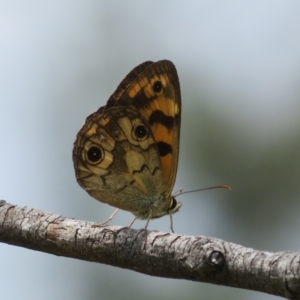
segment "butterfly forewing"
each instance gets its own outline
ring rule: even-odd
[[[176,69],[173,63],[166,60],[155,62],[146,62],[138,66],[129,73],[121,83],[113,95],[109,99],[105,109],[121,106],[130,106],[134,108],[149,122],[155,141],[157,145],[164,174],[164,178],[167,194],[171,194],[175,182],[178,164],[181,112],[181,101],[179,80]]]

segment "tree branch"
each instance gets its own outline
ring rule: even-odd
[[[0,242],[19,246],[60,256],[69,257],[116,266],[155,276],[183,279],[204,282],[253,290],[280,296],[290,299],[300,299],[300,280],[299,271],[300,253],[285,252],[273,253],[258,251],[235,244],[217,239],[199,236],[195,237],[161,232],[148,232],[146,240],[144,230],[135,230],[124,227],[110,226],[100,226],[96,223],[70,219],[54,214],[26,207],[21,207],[7,203],[3,199],[0,203]]]

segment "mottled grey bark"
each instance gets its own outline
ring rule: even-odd
[[[300,299],[300,282],[299,269],[300,253],[285,252],[273,253],[258,251],[217,239],[199,236],[195,237],[159,232],[149,232],[146,241],[144,230],[136,230],[114,226],[99,226],[95,223],[76,220],[26,207],[19,207],[0,200],[0,242],[19,246],[60,256],[69,257],[116,266],[155,276],[183,279],[236,287],[258,291],[280,296],[290,299]]]

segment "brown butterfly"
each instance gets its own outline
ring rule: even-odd
[[[147,225],[150,219],[157,218],[177,212],[181,205],[171,194],[176,177],[178,161],[181,113],[181,102],[179,81],[176,69],[172,62],[165,60],[155,62],[146,61],[132,70],[121,83],[109,99],[106,105],[88,117],[85,124],[77,135],[73,151],[73,158],[77,181],[91,196],[100,201],[121,209],[132,212],[137,218],[147,220]],[[173,229],[171,217],[171,229]]]
[[[135,218],[129,226],[130,227],[136,218],[147,220],[146,229],[150,219],[169,215],[173,232],[172,214],[178,211],[183,203],[177,201],[171,194],[175,182],[178,162],[181,113],[181,102],[179,81],[176,69],[172,62],[165,60],[155,62],[146,61],[132,70],[121,83],[105,105],[96,112],[88,117],[85,124],[79,132],[74,144],[73,159],[77,181],[91,196],[100,201],[118,208],[104,224],[111,220],[119,209],[127,210],[134,214]],[[231,189],[227,186],[216,186],[197,190],[196,191],[218,188]]]

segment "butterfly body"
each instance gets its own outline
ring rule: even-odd
[[[180,128],[181,106],[179,82],[175,66],[170,61],[146,62],[138,66],[128,74],[108,101],[106,105],[88,117],[85,124],[79,132],[74,144],[73,158],[77,181],[91,196],[102,202],[133,213],[139,219],[151,219],[176,212],[181,205],[171,195],[176,176],[178,161]]]

